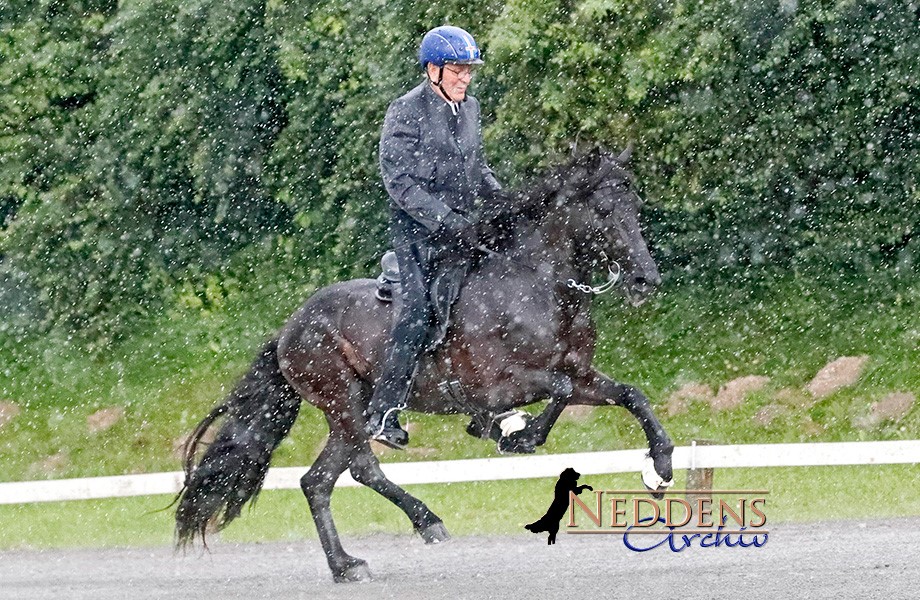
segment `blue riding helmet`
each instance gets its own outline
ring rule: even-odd
[[[424,69],[429,62],[441,68],[448,63],[456,64],[479,65],[484,63],[480,57],[480,50],[474,38],[466,31],[458,27],[450,26],[442,26],[431,29],[424,37],[419,48],[419,58],[420,66]]]

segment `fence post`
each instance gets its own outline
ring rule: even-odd
[[[714,468],[697,468],[695,457],[696,457],[695,451],[697,446],[704,446],[715,445],[715,442],[708,440],[693,440],[691,443],[691,466],[687,472],[686,499],[695,510],[698,499],[712,499],[711,491],[713,487]]]

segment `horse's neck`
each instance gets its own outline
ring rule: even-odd
[[[545,279],[564,282],[571,278],[580,281],[584,277],[579,268],[579,263],[575,244],[571,236],[567,236],[562,226],[550,218],[535,226],[519,228],[515,233],[510,249],[510,256],[516,260],[534,267],[538,276]]]

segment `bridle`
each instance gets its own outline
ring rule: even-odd
[[[570,278],[565,282],[567,287],[574,289],[587,294],[599,295],[611,291],[621,282],[622,270],[618,262],[610,260],[602,250],[601,255],[607,264],[608,276],[607,281],[597,286],[593,286],[576,282],[575,280]]]
[[[600,251],[600,256],[603,259],[602,264],[606,263],[607,273],[607,279],[604,283],[594,286],[584,283],[579,283],[570,278],[565,283],[567,287],[574,289],[586,294],[600,295],[612,291],[618,284],[622,283],[622,277],[623,271],[621,266],[616,260],[612,260],[608,258],[605,252]],[[599,171],[597,177],[602,181],[591,191],[591,197],[600,191],[611,187],[608,183],[610,179],[601,179],[610,174],[614,166],[612,163],[608,162]],[[618,219],[614,224],[621,236],[625,238],[625,232],[622,224]]]
[[[566,287],[586,294],[597,295],[603,294],[611,291],[622,283],[623,269],[617,261],[609,259],[604,251],[599,251],[600,255],[607,268],[607,280],[597,286],[586,283],[580,283],[571,278],[564,281],[559,280],[557,283]],[[475,250],[489,256],[494,257],[530,270],[536,272],[538,271],[537,267],[490,248],[484,244],[480,244]],[[596,176],[600,182],[590,191],[591,197],[600,190],[610,187],[606,184],[608,180],[600,180],[609,174],[614,167],[609,163],[600,168]],[[437,232],[420,239],[392,249],[394,250],[414,243],[427,241],[436,236]],[[615,224],[621,236],[624,236],[623,225],[617,220]],[[574,194],[569,194],[564,200],[569,201]]]
[[[600,251],[600,256],[607,269],[607,280],[599,285],[591,285],[587,283],[579,283],[573,278],[558,282],[566,287],[586,294],[599,295],[612,291],[622,282],[623,269],[617,261],[609,259],[604,251]],[[537,268],[491,249],[484,245],[480,245],[478,249],[487,254],[527,268],[537,272]],[[605,168],[601,169],[597,175],[600,178],[607,176],[614,166],[608,163]],[[608,187],[603,181],[590,192],[592,196],[599,191]],[[616,220],[616,226],[621,236],[625,234],[621,223]]]

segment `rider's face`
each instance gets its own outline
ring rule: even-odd
[[[474,72],[471,65],[447,64],[443,67],[442,76],[442,86],[451,99],[457,102],[463,101]],[[439,68],[429,63],[429,78],[432,82],[437,81]]]

